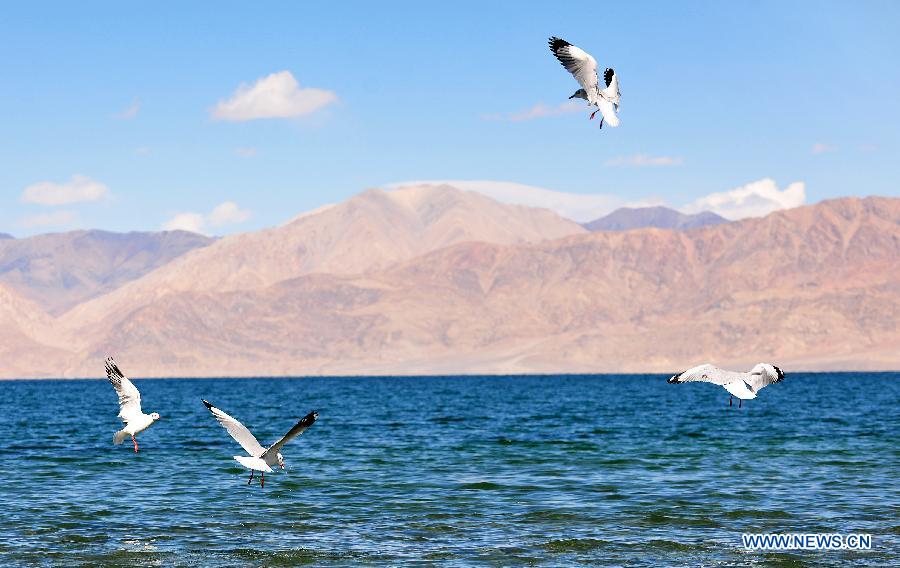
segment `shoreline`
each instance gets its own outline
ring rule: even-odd
[[[281,379],[398,379],[405,380],[455,378],[535,378],[539,377],[556,378],[608,378],[612,377],[625,378],[668,377],[672,373],[658,372],[616,372],[564,373],[510,373],[506,374],[492,373],[425,374],[374,374],[370,375],[350,374],[294,375],[214,375],[192,376],[135,376],[130,378],[137,380],[200,380]],[[884,370],[842,370],[791,370],[790,375],[845,374],[862,374],[871,375],[875,374],[900,375],[900,369]],[[30,381],[36,382],[108,380],[105,376],[89,377],[0,377],[0,383]]]

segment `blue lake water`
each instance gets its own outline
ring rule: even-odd
[[[725,390],[708,384],[668,385],[660,375],[594,376],[136,380],[146,412],[158,411],[163,419],[138,437],[142,451],[135,455],[129,443],[113,447],[112,435],[120,426],[115,392],[106,381],[0,381],[0,457],[5,465],[0,491],[0,565],[196,565],[395,564],[414,560],[455,565],[566,564],[695,565],[900,565],[900,373],[789,374],[783,383],[771,386],[742,408],[729,408]],[[246,484],[247,472],[231,459],[243,452],[204,408],[201,396],[245,423],[268,446],[311,409],[320,411],[319,422],[283,449],[288,471],[267,476],[265,488]],[[763,553],[743,550],[742,532],[859,532],[873,534],[872,551]]]

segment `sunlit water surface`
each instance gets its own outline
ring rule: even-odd
[[[147,412],[158,411],[163,419],[139,437],[141,452],[110,442],[118,427],[116,396],[107,381],[0,381],[0,455],[5,466],[0,492],[0,565],[193,565],[396,564],[406,561],[471,565],[604,563],[646,566],[673,565],[900,565],[900,373],[792,374],[741,409],[728,407],[725,390],[706,384],[668,385],[661,375],[601,376],[136,380]],[[247,472],[231,459],[242,451],[202,406],[202,396],[246,423],[267,446],[310,410],[319,410],[319,422],[284,449],[288,471],[267,476],[265,488],[246,484]],[[872,551],[766,553],[745,551],[740,543],[743,532],[860,532],[873,534]]]

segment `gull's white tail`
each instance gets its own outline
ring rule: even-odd
[[[263,459],[249,456],[233,456],[236,461],[237,461],[246,468],[253,470],[267,472],[274,472]]]
[[[616,108],[613,103],[605,99],[600,99],[598,106],[606,125],[613,127],[619,126],[620,122],[616,114]]]
[[[122,444],[125,439],[129,436],[127,432],[123,428],[123,430],[118,431],[114,434],[113,439],[114,444],[118,445]]]

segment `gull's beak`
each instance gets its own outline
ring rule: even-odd
[[[280,464],[281,469],[284,470],[286,469],[284,465],[282,464]]]

